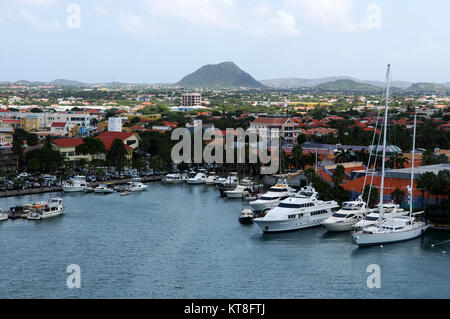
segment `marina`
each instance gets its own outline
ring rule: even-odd
[[[405,242],[389,245],[361,248],[353,241],[351,232],[332,233],[320,226],[284,233],[264,234],[255,223],[243,224],[238,221],[239,212],[249,204],[245,201],[223,198],[214,185],[165,184],[155,181],[148,184],[148,191],[131,193],[123,197],[118,191],[105,197],[91,193],[64,193],[38,194],[2,199],[3,208],[45,201],[50,197],[62,197],[65,214],[45,220],[30,220],[24,219],[8,220],[0,222],[0,240],[8,245],[1,245],[0,254],[9,257],[0,259],[0,268],[12,270],[0,272],[0,298],[30,297],[64,298],[299,298],[450,298],[448,286],[450,275],[442,270],[450,266],[448,232],[429,229],[424,236]],[[82,289],[66,289],[66,267],[71,264],[80,265],[82,275]],[[374,263],[380,265],[382,272],[382,289],[367,289],[367,266]]]

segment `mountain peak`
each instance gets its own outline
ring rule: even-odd
[[[196,71],[184,77],[177,85],[189,88],[197,87],[208,88],[236,88],[240,87],[253,88],[262,88],[265,86],[257,81],[250,75],[242,70],[234,63],[229,61],[216,64],[209,64],[203,66]]]

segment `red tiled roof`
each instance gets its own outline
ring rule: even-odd
[[[66,122],[53,122],[51,126],[51,127],[55,127],[64,128],[66,126]]]
[[[106,131],[99,135],[98,138],[102,139],[103,138],[111,138],[124,140],[136,134],[135,132],[118,132]]]
[[[57,139],[53,140],[53,143],[57,145],[59,147],[75,147],[82,144],[83,143],[83,139],[81,138],[65,138],[63,139]]]

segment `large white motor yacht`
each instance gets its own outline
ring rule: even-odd
[[[278,204],[283,200],[295,194],[295,190],[289,187],[286,180],[282,181],[280,180],[277,184],[271,187],[265,194],[261,195],[257,200],[249,202],[249,203],[253,210],[258,211],[264,211],[272,208]]]
[[[364,218],[366,214],[370,211],[365,202],[360,198],[355,201],[344,202],[341,209],[333,214],[333,215],[322,222],[321,224],[327,228],[327,230],[333,232],[348,231],[352,230],[353,226],[360,220]]]
[[[29,211],[27,219],[34,220],[38,220],[45,219],[61,215],[64,209],[61,198],[52,198],[47,202],[42,202],[30,205],[29,206]]]
[[[62,188],[64,192],[82,192],[87,188],[87,184],[85,176],[76,176],[71,179],[68,180],[63,183]]]
[[[290,231],[311,227],[319,226],[322,221],[331,216],[333,212],[337,210],[340,207],[336,201],[329,201],[325,202],[317,199],[317,193],[312,186],[308,186],[307,188],[303,189],[293,197],[290,197],[280,202],[276,207],[269,210],[265,216],[261,218],[257,218],[253,220],[264,233]]]

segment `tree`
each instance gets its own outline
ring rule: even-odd
[[[406,196],[406,193],[402,190],[397,188],[391,193],[391,197],[395,204],[401,204],[404,200]]]
[[[426,172],[422,174],[417,178],[417,188],[421,189],[422,195],[423,200],[426,191],[428,194],[426,202],[426,206],[428,206],[429,196],[433,187],[433,185],[437,182],[437,178],[435,174],[431,172]],[[423,203],[422,208],[424,208],[424,200],[422,201]]]
[[[356,155],[354,151],[352,149],[346,150],[340,148],[336,151],[335,152],[335,160],[334,160],[336,164],[341,163],[345,163],[353,161],[356,157]]]
[[[435,158],[434,151],[431,149],[426,149],[422,154],[422,165],[426,166],[427,165],[433,165],[435,162]]]
[[[101,140],[97,138],[90,137],[87,137],[83,138],[83,143],[77,146],[76,148],[76,152],[80,154],[86,155],[90,155],[92,160],[94,158],[99,154],[106,153],[106,149],[105,146]]]
[[[403,168],[405,167],[405,163],[407,163],[410,161],[401,153],[396,152],[390,156],[386,164],[388,168],[396,169]]]
[[[112,144],[109,151],[107,152],[106,159],[108,163],[120,170],[122,170],[125,165],[126,161],[126,157],[127,151],[124,145],[122,140],[118,139],[115,139],[112,143]]]
[[[344,179],[345,175],[345,169],[342,165],[338,165],[334,171],[333,175],[332,176],[332,180],[335,188],[338,188],[341,184]]]
[[[46,173],[50,173],[55,171],[59,169],[60,165],[64,162],[60,152],[50,149],[40,148],[42,149],[35,149],[30,151],[26,153],[25,160],[26,164],[28,168],[34,171],[38,171]]]
[[[379,200],[379,193],[378,189],[374,187],[370,190],[370,185],[366,185],[364,188],[363,193],[363,199],[368,205],[373,207]],[[370,198],[369,195],[369,191],[370,193]]]

